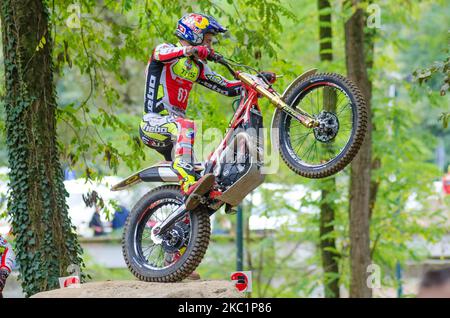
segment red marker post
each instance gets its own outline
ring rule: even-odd
[[[444,176],[442,180],[443,188],[445,194],[448,195],[450,194],[450,171]],[[450,167],[449,169],[450,170]]]
[[[234,282],[235,286],[236,289],[240,292],[251,292],[252,290],[252,278],[251,271],[240,271],[236,272],[232,272],[230,277],[233,282]]]
[[[66,277],[61,277],[59,278],[60,288],[80,288],[80,280],[78,276],[68,276]]]

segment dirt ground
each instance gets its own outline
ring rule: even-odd
[[[177,283],[149,283],[138,281],[116,281],[94,282],[79,285],[81,288],[70,288],[58,289],[33,295],[32,298],[237,298],[244,297],[234,287],[231,281],[210,280],[206,281],[198,280],[200,281],[185,281]]]

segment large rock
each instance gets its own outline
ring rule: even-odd
[[[176,283],[150,283],[138,281],[117,281],[95,282],[81,284],[80,288],[67,288],[38,293],[32,296],[32,298],[239,298],[244,296],[236,290],[231,281],[210,280],[206,281],[198,280],[200,281],[184,281]]]

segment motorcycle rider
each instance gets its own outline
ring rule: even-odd
[[[194,172],[194,158],[193,147],[196,128],[193,121],[185,117],[185,113],[188,103],[189,94],[194,82],[227,96],[238,96],[241,91],[241,82],[228,80],[211,70],[207,64],[206,59],[214,54],[212,44],[213,36],[228,31],[212,17],[204,14],[190,13],[183,16],[178,22],[175,34],[180,40],[176,45],[167,43],[160,44],[154,49],[146,69],[146,80],[144,114],[140,124],[140,135],[143,142],[163,155],[166,161],[172,161],[172,156],[174,151],[174,158],[172,166],[177,172],[180,182],[182,192],[185,196],[185,203],[187,211],[193,209],[198,205],[197,195],[203,195],[209,191],[214,184],[215,179],[213,174],[206,174],[197,181]]]
[[[9,243],[0,235],[0,298],[4,297],[2,295],[3,289],[6,283],[6,280],[11,272],[12,269],[14,264],[15,259],[15,255]]]

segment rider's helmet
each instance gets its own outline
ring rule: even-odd
[[[224,33],[228,30],[218,23],[216,19],[211,16],[206,15],[197,13],[190,13],[185,15],[178,21],[177,28],[174,34],[181,39],[186,41],[195,46],[200,45],[203,41],[205,34],[210,33],[215,35],[219,33]]]

